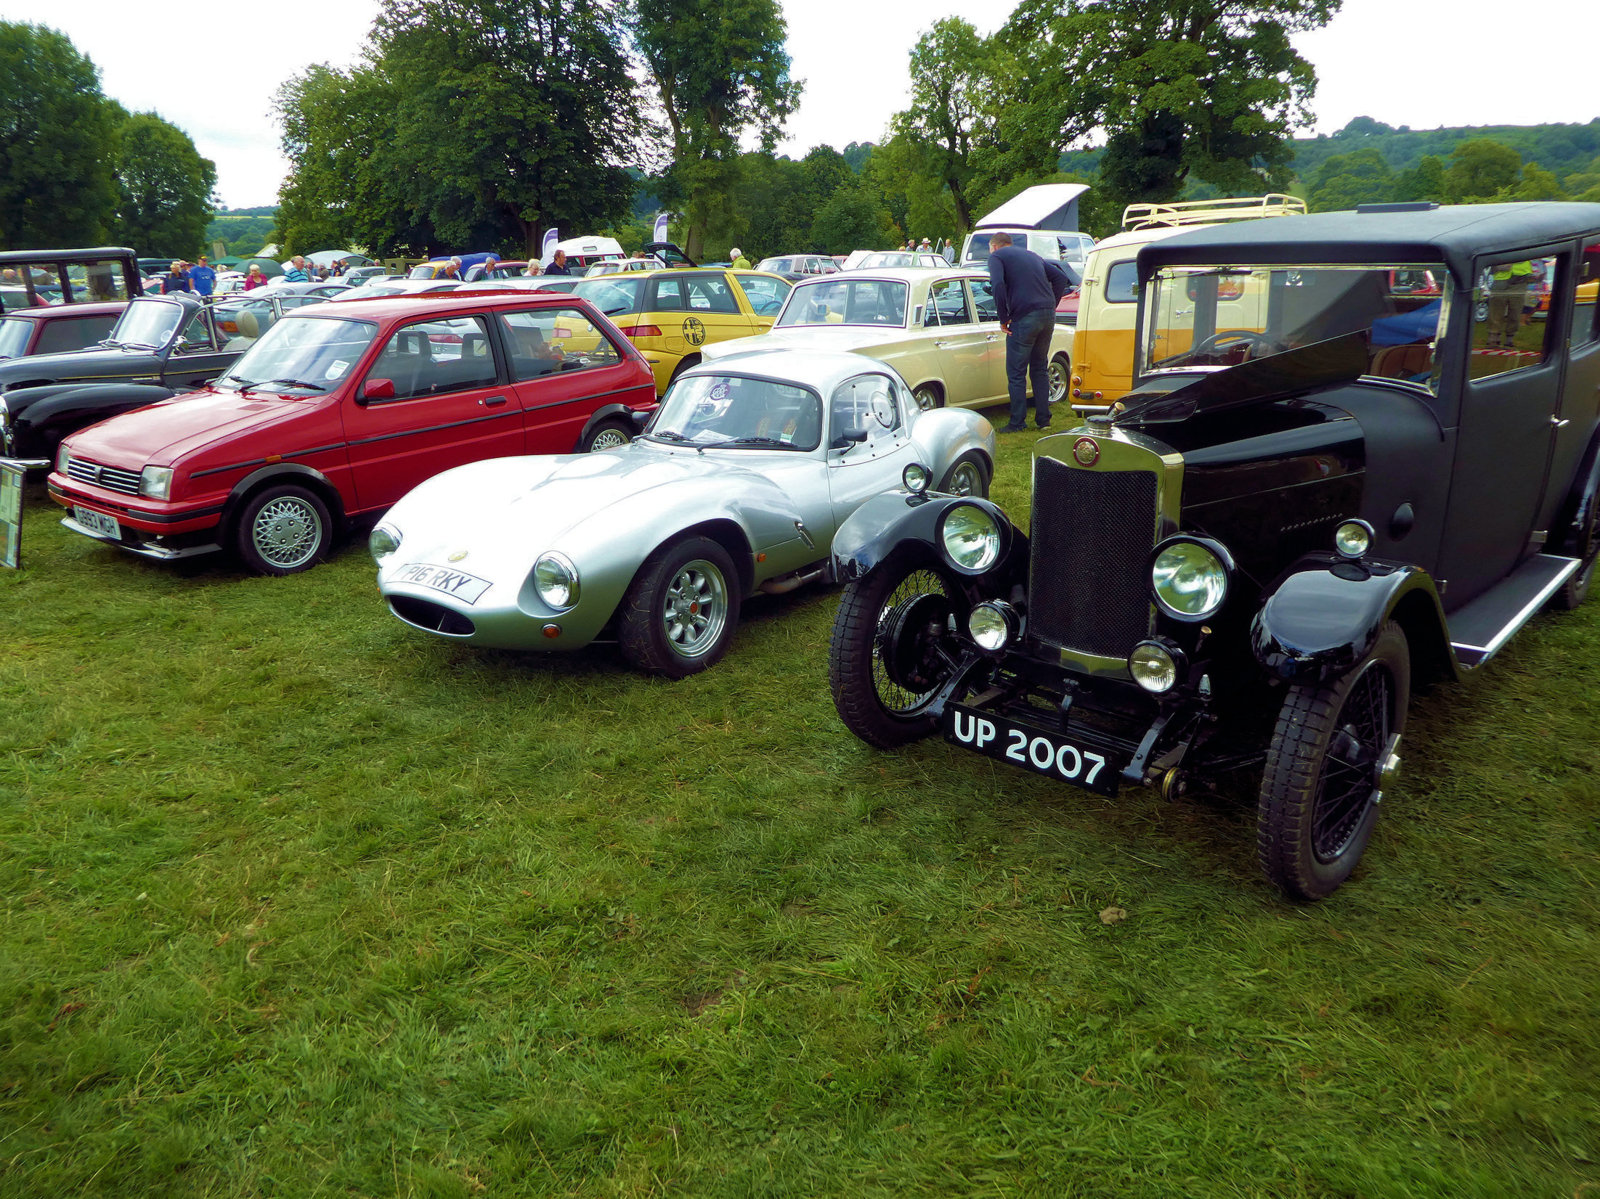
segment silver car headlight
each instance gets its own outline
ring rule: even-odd
[[[1001,551],[1001,533],[994,519],[987,511],[973,504],[959,504],[947,510],[940,524],[940,540],[944,551],[951,564],[964,572],[980,573],[994,564]]]
[[[59,473],[68,474],[70,465],[73,460],[69,452],[63,446],[58,449],[57,463],[56,468]]]
[[[403,539],[400,531],[391,526],[381,523],[376,525],[370,534],[368,544],[369,551],[375,562],[381,564],[383,559],[397,551],[400,547]]]
[[[141,472],[139,487],[139,494],[146,497],[161,500],[169,500],[174,473],[172,468],[146,465]]]
[[[580,592],[580,583],[577,570],[568,558],[559,553],[547,552],[537,559],[534,566],[533,577],[535,588],[542,601],[554,610],[561,611],[571,608],[577,603]]]
[[[1194,621],[1209,617],[1218,611],[1226,600],[1232,565],[1231,558],[1220,544],[1208,539],[1175,538],[1158,547],[1151,567],[1151,588],[1158,605],[1169,615],[1179,620]]]

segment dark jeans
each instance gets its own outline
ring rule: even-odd
[[[1054,308],[1038,308],[1012,317],[1006,343],[1006,367],[1010,405],[1010,426],[1015,427],[1026,423],[1028,377],[1032,379],[1036,420],[1040,427],[1050,422],[1049,400],[1050,388],[1048,369],[1052,336],[1055,326]]]

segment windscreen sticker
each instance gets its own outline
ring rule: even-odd
[[[712,387],[709,393],[709,399],[717,401],[722,401],[727,399],[730,393],[729,385],[725,382],[719,382]]]
[[[325,378],[332,380],[340,379],[348,370],[350,365],[347,361],[341,360],[335,360],[328,367],[325,373]]]

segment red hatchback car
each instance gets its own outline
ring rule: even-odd
[[[435,295],[307,306],[277,322],[223,375],[206,387],[90,426],[64,440],[48,484],[51,497],[71,511],[62,523],[73,530],[149,557],[168,560],[230,548],[256,573],[283,575],[307,569],[324,557],[335,534],[354,518],[379,514],[417,484],[442,470],[491,457],[604,449],[627,443],[635,428],[631,414],[656,406],[651,368],[622,334],[587,302],[566,294],[457,291]]]

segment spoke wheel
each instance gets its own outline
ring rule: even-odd
[[[1048,368],[1049,382],[1049,404],[1054,405],[1065,399],[1068,393],[1070,378],[1070,360],[1064,355],[1058,355],[1051,360]]]
[[[257,574],[286,575],[309,569],[325,556],[331,538],[331,520],[327,507],[318,496],[300,487],[286,485],[268,488],[250,499],[241,511],[237,527],[237,547],[244,564]]]
[[[677,679],[708,668],[723,656],[737,625],[739,609],[738,576],[726,551],[717,542],[694,536],[661,548],[647,560],[625,598],[618,632],[623,655],[636,666]]]
[[[958,587],[936,570],[922,565],[909,569],[892,566],[880,567],[846,587],[833,625],[829,661],[829,684],[842,722],[859,738],[879,748],[890,748],[930,735],[936,722],[925,710],[953,669],[950,624],[964,617],[965,605]]]
[[[1361,858],[1376,820],[1383,788],[1399,768],[1397,754],[1409,700],[1410,660],[1406,638],[1397,625],[1386,624],[1366,660],[1333,684],[1297,684],[1284,701],[1269,751],[1258,804],[1258,855],[1264,872],[1288,897],[1309,900],[1324,898],[1346,880]]]
[[[618,421],[606,421],[594,429],[581,450],[585,452],[612,450],[628,445],[632,439],[629,430]]]
[[[988,497],[989,473],[981,457],[974,453],[968,453],[959,458],[946,473],[938,488],[941,493],[982,498]]]
[[[913,389],[913,397],[919,409],[925,412],[944,407],[943,395],[938,387],[930,384],[923,384]]]

